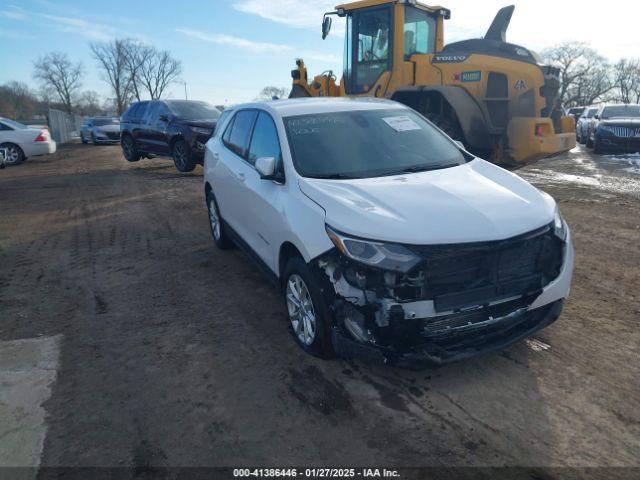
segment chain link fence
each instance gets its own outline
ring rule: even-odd
[[[78,115],[74,115],[55,109],[49,109],[48,118],[48,123],[51,135],[56,142],[61,144],[70,142],[79,138],[82,124],[82,117]]]

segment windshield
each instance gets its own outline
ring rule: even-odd
[[[113,119],[109,118],[111,119],[93,119],[91,123],[95,126],[118,125],[120,123],[118,119]]]
[[[416,113],[407,109],[349,111],[286,117],[284,121],[296,170],[302,176],[316,178],[366,178],[446,168],[465,163],[466,157],[458,147],[442,133]]]
[[[589,109],[586,115],[586,118],[593,118],[597,112],[598,110],[598,108],[591,108],[593,109]]]
[[[218,109],[204,102],[190,101],[168,101],[167,104],[173,113],[179,118],[193,120],[217,120],[221,113]]]
[[[602,114],[602,119],[607,119],[619,117],[640,117],[640,105],[625,105],[623,106],[619,106],[605,107]]]
[[[8,119],[4,118],[6,119],[2,119],[2,122],[11,127],[15,129],[27,129],[28,127],[18,122]]]

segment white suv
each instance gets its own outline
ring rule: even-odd
[[[569,230],[553,199],[514,174],[471,155],[415,111],[391,101],[320,98],[288,100],[242,105],[226,110],[206,148],[204,182],[213,239],[220,249],[239,244],[259,263],[282,290],[294,338],[308,353],[346,357],[363,356],[373,360],[409,365],[443,363],[502,348],[552,323],[559,315],[569,291],[573,265],[573,251]]]

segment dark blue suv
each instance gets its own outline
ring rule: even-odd
[[[130,162],[135,162],[143,158],[151,158],[157,156],[169,156],[173,158],[176,168],[181,172],[191,172],[198,163],[203,164],[204,146],[212,135],[221,112],[213,106],[201,101],[173,100],[139,101],[131,105],[121,118],[121,144],[124,156]]]

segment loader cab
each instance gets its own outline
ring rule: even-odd
[[[437,48],[438,17],[443,16],[441,11],[436,12],[421,8],[408,2],[382,2],[378,5],[366,7],[358,7],[359,2],[349,5],[338,7],[337,14],[346,17],[346,23],[343,80],[345,93],[349,95],[364,95],[383,96],[393,75],[402,71],[402,62],[408,62],[412,55],[434,53]]]

